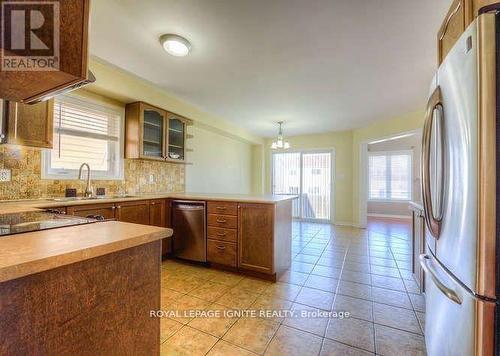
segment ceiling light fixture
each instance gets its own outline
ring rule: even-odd
[[[166,52],[174,56],[180,57],[185,56],[190,52],[191,46],[190,42],[186,39],[178,35],[172,34],[164,34],[159,39],[161,44]]]
[[[277,150],[285,150],[290,148],[290,146],[289,142],[284,140],[284,138],[282,128],[283,121],[279,121],[278,124],[279,124],[279,128],[278,135],[276,140],[272,142],[271,148]]]

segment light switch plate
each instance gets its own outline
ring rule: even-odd
[[[11,180],[11,170],[9,169],[0,169],[0,182],[10,182]]]

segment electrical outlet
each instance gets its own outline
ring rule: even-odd
[[[0,169],[0,182],[7,182],[11,181],[11,170],[9,169]]]
[[[154,176],[152,173],[149,177],[149,183],[151,184],[155,182]]]

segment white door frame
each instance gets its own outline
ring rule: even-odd
[[[271,176],[271,194],[273,194],[274,178],[274,165],[273,154],[286,153],[301,153],[300,164],[300,190],[299,194],[302,194],[302,154],[307,153],[331,153],[331,175],[330,179],[331,183],[330,200],[330,215],[329,219],[305,219],[300,217],[295,219],[302,221],[320,222],[324,222],[334,224],[335,218],[335,169],[336,159],[335,148],[331,147],[325,148],[303,149],[291,149],[284,151],[270,151],[270,162],[271,168],[270,172]],[[301,203],[299,207],[301,217],[302,215],[302,208]]]
[[[359,223],[357,227],[366,228],[367,223],[368,184],[368,145],[370,144],[392,140],[416,134],[422,134],[422,129],[413,129],[415,130],[406,131],[389,135],[362,141],[359,145],[359,206],[358,219]]]

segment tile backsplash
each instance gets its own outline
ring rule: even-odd
[[[75,180],[55,180],[41,179],[41,150],[36,148],[0,145],[0,168],[11,169],[11,182],[0,182],[0,200],[27,199],[32,199],[48,197],[59,197],[64,196],[66,188],[76,188],[80,196],[85,186],[85,181]],[[185,166],[180,164],[150,161],[125,159],[124,164],[124,180],[92,180],[93,189],[100,187],[105,188],[108,195],[125,193],[130,194],[176,192],[183,192],[185,188]],[[150,183],[150,175],[155,179]]]

